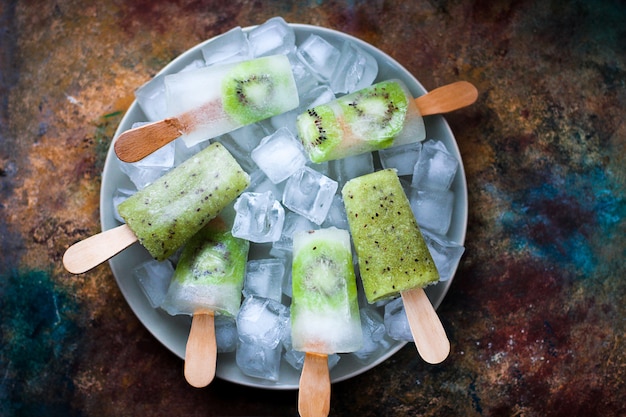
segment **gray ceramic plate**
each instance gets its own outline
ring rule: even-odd
[[[189,317],[173,317],[160,310],[152,308],[144,294],[131,275],[132,269],[150,256],[138,243],[108,261],[120,289],[134,313],[155,338],[178,356],[183,358],[190,325]],[[461,163],[460,169],[452,185],[456,197],[451,226],[447,236],[454,241],[463,244],[465,240],[468,212],[466,181],[460,154],[453,133],[442,116],[430,116],[425,119],[427,137],[443,141],[450,152],[454,154]],[[351,40],[374,56],[379,66],[377,81],[393,78],[403,79],[415,97],[423,94],[427,91],[406,69],[382,51],[352,36],[336,31],[320,27],[298,24],[292,24],[296,34],[296,44],[300,43],[310,34],[317,34],[338,45],[345,39]],[[225,380],[248,386],[272,389],[297,389],[300,373],[285,362],[281,365],[280,378],[276,383],[246,376],[236,366],[234,353],[218,355],[216,375]],[[107,230],[120,225],[114,217],[112,196],[116,188],[132,188],[130,181],[120,170],[115,153],[110,147],[102,176],[101,201],[101,218],[102,230]],[[350,355],[345,355],[331,371],[331,380],[335,382],[351,378],[376,366],[390,357],[404,346],[406,342],[396,342],[386,351],[364,364],[359,362]],[[175,59],[163,69],[161,73],[175,73],[193,61],[202,58],[201,49],[215,37],[190,49]],[[130,128],[134,122],[144,122],[146,118],[138,104],[134,101],[122,120],[115,136]],[[452,279],[427,288],[426,292],[435,307],[439,306],[448,290]]]

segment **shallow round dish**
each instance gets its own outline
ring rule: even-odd
[[[182,316],[173,317],[158,309],[154,309],[131,274],[133,268],[150,258],[146,250],[137,243],[110,260],[110,266],[121,291],[134,313],[154,337],[179,357],[184,358],[185,347],[190,327],[190,318]],[[455,203],[452,221],[447,237],[460,244],[464,244],[467,224],[467,186],[460,153],[451,129],[442,116],[430,116],[425,118],[427,138],[441,140],[461,164],[452,186],[455,196]],[[378,62],[379,70],[376,82],[396,77],[405,82],[415,97],[427,92],[416,78],[391,57],[374,47],[354,37],[334,30],[302,24],[292,24],[298,45],[311,34],[320,35],[330,42],[339,45],[346,39],[355,43],[371,54]],[[280,377],[276,383],[246,376],[236,366],[234,353],[220,354],[217,360],[216,376],[225,380],[248,386],[272,389],[297,389],[300,373],[285,362],[281,364]],[[112,145],[108,152],[102,176],[101,202],[101,223],[103,231],[118,226],[119,222],[115,219],[112,196],[116,188],[133,188],[128,178],[120,169]],[[388,349],[364,364],[346,354],[330,372],[332,382],[345,380],[367,371],[389,358],[404,346],[406,342],[396,342]],[[217,38],[212,38],[190,49],[172,61],[160,73],[167,74],[176,72],[197,59],[202,59],[201,47]],[[118,127],[115,138],[122,132],[129,129],[133,123],[147,121],[137,102],[133,102]],[[450,280],[427,288],[426,293],[435,307],[440,305],[451,284]]]

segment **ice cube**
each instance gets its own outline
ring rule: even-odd
[[[241,27],[235,27],[221,36],[209,42],[200,49],[207,67],[214,64],[223,64],[247,60],[251,58],[251,54],[248,40]]]
[[[419,226],[441,235],[445,235],[449,228],[451,221],[454,199],[454,192],[447,190],[422,190],[412,189],[411,194],[409,199],[412,210]]]
[[[190,157],[196,154],[208,146],[212,142],[208,141],[203,141],[193,145],[189,146],[182,137],[180,137],[173,141],[175,148],[175,166],[177,166],[186,160]]]
[[[388,336],[395,340],[402,341],[413,341],[413,337],[410,328],[408,320],[401,297],[399,297],[386,304],[384,310],[384,323]]]
[[[255,296],[271,299],[280,302],[282,294],[282,287],[285,270],[285,264],[284,260],[275,258],[267,258],[265,259],[251,260],[247,262],[246,276],[243,289],[243,293],[244,297]]]
[[[312,74],[307,66],[303,63],[300,60],[296,55],[294,49],[294,52],[288,54],[287,56],[290,62],[291,66],[298,92],[301,98],[305,94],[318,85],[318,81]]]
[[[344,41],[341,50],[341,54],[338,62],[330,79],[330,86],[335,93],[350,93],[361,89],[371,85],[378,73],[378,64],[374,57],[350,41]]]
[[[277,241],[273,242],[273,248],[285,251],[292,251],[293,243],[293,235],[296,231],[317,229],[319,226],[303,216],[297,213],[289,212],[285,214],[285,219],[281,236]]]
[[[139,191],[144,188],[173,168],[175,156],[175,144],[171,142],[141,160],[133,163],[128,163],[118,160],[120,170],[126,174]]]
[[[217,315],[214,322],[217,350],[219,352],[234,352],[237,347],[238,335],[235,318],[224,315]]]
[[[114,212],[114,218],[120,222],[125,224],[125,221],[119,214],[117,207],[125,200],[136,192],[136,190],[132,190],[120,188],[115,190],[112,197],[112,201]]]
[[[283,127],[272,134],[262,139],[260,144],[252,151],[251,156],[261,170],[263,170],[271,181],[277,184],[283,181],[303,167],[307,161],[301,144],[289,129]]]
[[[372,359],[376,353],[389,347],[391,343],[385,337],[386,331],[383,319],[377,311],[369,308],[361,308],[360,312],[361,324],[363,335],[363,347],[352,354],[361,362],[366,363]]]
[[[422,142],[415,142],[409,144],[397,146],[380,150],[378,151],[382,167],[386,169],[389,168],[396,169],[399,176],[412,175],[416,164],[419,158],[422,147]]]
[[[265,347],[272,349],[281,344],[289,331],[289,308],[274,300],[251,295],[244,299],[237,317],[237,326],[240,340],[259,344]]]
[[[457,159],[448,153],[447,151],[441,150],[442,143],[429,140],[423,144],[422,150],[419,157],[413,173],[412,186],[419,189],[432,189],[445,190],[449,188],[453,179],[457,172],[459,163]]]
[[[244,374],[252,377],[264,379],[272,381],[278,381],[280,372],[282,346],[279,345],[273,348],[267,347],[261,344],[245,340],[239,340],[237,346],[235,358],[236,363],[239,368]]]
[[[132,274],[136,280],[153,308],[159,307],[165,298],[174,270],[172,265],[168,260],[160,262],[155,260],[149,260],[142,263],[133,269]]]
[[[374,172],[373,156],[371,152],[357,155],[331,161],[331,178],[333,178],[339,183],[339,187],[343,187],[347,181],[356,177]]]
[[[279,239],[282,231],[284,221],[285,213],[283,208],[279,201],[274,198],[272,193],[270,191],[263,193],[244,192],[235,202],[234,207],[236,213],[232,230],[232,235],[258,243],[272,242]]]
[[[324,221],[331,206],[334,195],[338,187],[339,183],[306,166],[287,179],[282,201],[284,205],[291,210],[305,217],[314,223],[319,225]]]
[[[158,121],[166,118],[167,114],[167,110],[164,79],[165,75],[157,75],[145,83],[136,90],[134,94],[138,104],[146,116],[149,121]]]
[[[312,34],[305,41],[300,44],[296,50],[296,55],[309,69],[314,76],[319,80],[326,83],[331,77],[339,59],[341,54],[340,50],[318,35]]]
[[[280,259],[284,262],[285,266],[285,272],[283,280],[282,289],[283,294],[290,298],[292,297],[292,252],[282,250],[272,247],[269,254],[274,257]]]
[[[284,182],[279,184],[274,184],[261,169],[255,169],[250,175],[250,184],[247,190],[248,192],[263,193],[270,191],[276,200],[281,200],[284,188]]]
[[[446,281],[451,278],[455,271],[465,250],[465,248],[457,243],[425,231],[423,235],[440,276],[440,281]]]
[[[267,56],[281,54],[287,54],[295,49],[295,34],[292,28],[287,24],[283,18],[279,17],[273,17],[262,24],[251,30],[248,34],[248,38],[253,57]]]
[[[347,230],[349,227],[346,213],[345,208],[342,197],[338,194],[335,194],[328,213],[322,225],[323,228],[335,227],[339,229],[343,229]]]

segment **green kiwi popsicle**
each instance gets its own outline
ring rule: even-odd
[[[213,66],[169,75],[164,78],[168,118],[125,131],[118,138],[115,144],[115,152],[120,159],[126,162],[133,162],[139,160],[181,135],[188,147],[206,140],[293,109],[299,105],[299,97],[289,59],[283,55],[276,55],[240,62]]]
[[[220,143],[214,143],[159,179],[149,186],[130,197],[118,206],[118,211],[140,242],[155,259],[162,261],[170,256],[192,236],[215,217],[249,185],[249,176],[243,170],[229,152]]]
[[[395,170],[386,169],[352,179],[346,183],[342,192],[350,229],[358,259],[359,268],[367,301],[371,303],[401,295],[413,337],[418,351],[424,360],[430,363],[440,363],[449,355],[450,345],[443,327],[423,288],[438,281],[439,275],[419,228]]]
[[[360,272],[366,296],[370,303],[396,296],[403,291],[418,287],[424,287],[439,280],[439,275],[413,214],[409,203],[395,171],[390,168],[352,179],[346,183],[342,191],[350,228],[358,259]]]

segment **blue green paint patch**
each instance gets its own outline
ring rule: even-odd
[[[619,226],[626,215],[626,201],[619,190],[615,188],[603,170],[597,168],[590,170],[583,175],[571,174],[560,177],[544,176],[548,182],[519,192],[512,201],[512,212],[503,217],[507,233],[513,237],[513,245],[518,248],[524,247],[553,263],[571,268],[577,274],[588,275],[592,273],[600,261],[593,250],[594,244],[593,239],[599,236],[609,241],[619,233]]]
[[[13,270],[0,275],[0,367],[3,377],[0,387],[0,415],[22,416],[43,415],[77,416],[81,414],[72,409],[71,403],[75,387],[67,371],[73,367],[81,331],[75,320],[78,315],[78,306],[67,293],[55,286],[49,275],[42,271],[17,272]]]

